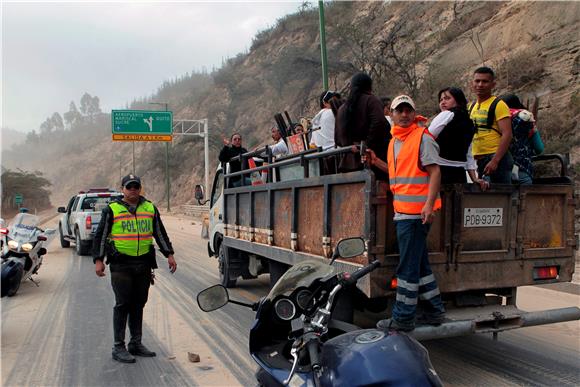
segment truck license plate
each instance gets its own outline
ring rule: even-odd
[[[464,208],[464,227],[498,227],[503,225],[503,208]]]

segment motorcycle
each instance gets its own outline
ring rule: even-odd
[[[32,275],[37,274],[42,262],[43,256],[48,252],[44,246],[48,244],[56,234],[56,230],[52,229],[48,229],[44,230],[38,227],[40,220],[37,216],[26,213],[19,213],[12,220],[7,229],[2,227],[1,231],[2,235],[1,266],[1,297],[10,296],[14,296],[17,292],[22,282],[29,279],[38,286],[38,283],[33,280]]]
[[[408,335],[393,330],[365,329],[332,318],[332,313],[341,290],[347,287],[356,285],[357,281],[380,266],[376,260],[352,273],[338,271],[332,264],[339,257],[345,259],[359,256],[365,252],[365,241],[361,238],[349,238],[340,240],[329,264],[314,260],[301,262],[291,267],[278,281],[267,296],[256,303],[250,304],[230,299],[227,289],[221,285],[215,285],[200,292],[197,297],[198,306],[206,313],[221,308],[229,302],[251,308],[257,312],[255,321],[250,331],[249,346],[250,354],[259,366],[256,377],[259,384],[265,386],[387,386],[443,386],[432,365],[427,350],[418,342]]]

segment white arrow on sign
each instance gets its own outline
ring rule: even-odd
[[[152,125],[153,119],[151,115],[148,119],[143,119],[143,120],[148,126],[151,133],[152,131]]]

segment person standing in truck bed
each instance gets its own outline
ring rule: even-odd
[[[481,177],[485,176],[492,183],[511,184],[511,175],[513,164],[513,158],[509,151],[512,138],[512,131],[510,113],[508,106],[498,98],[491,94],[495,85],[495,75],[492,69],[488,67],[479,67],[474,72],[471,86],[478,99],[469,105],[470,118],[474,121],[476,128],[472,148],[473,154],[478,166],[478,175]]]
[[[246,149],[242,147],[242,139],[241,134],[236,132],[231,137],[229,141],[224,137],[223,139],[224,145],[218,157],[220,162],[225,163],[229,163],[230,166],[229,173],[240,172],[242,168],[241,160],[234,160],[230,161],[231,159],[242,155],[242,154],[247,153]],[[238,187],[242,185],[242,181],[241,176],[236,176],[229,179],[229,187]],[[244,181],[247,185],[251,184],[249,177],[245,177]]]
[[[392,329],[411,332],[415,326],[415,318],[418,301],[422,300],[424,313],[421,317],[424,323],[435,325],[441,324],[444,320],[445,312],[439,289],[428,260],[427,235],[436,211],[442,207],[439,192],[440,186],[439,147],[428,130],[417,125],[414,100],[405,95],[401,95],[393,99],[391,109],[394,126],[391,131],[393,137],[388,146],[387,164],[371,150],[367,150],[367,162],[389,173],[389,185],[393,195],[394,216],[400,259],[396,271],[397,286],[396,299],[390,319],[382,320],[376,325],[382,329]]]
[[[387,130],[388,124],[383,111],[383,104],[379,98],[372,94],[372,79],[366,73],[357,73],[351,79],[350,85],[351,89],[348,98],[338,111],[335,129],[335,144],[340,147],[359,145],[363,140],[368,147],[373,150],[377,156],[385,161],[387,147],[390,136]],[[364,169],[358,151],[352,153],[342,154],[338,168],[338,172],[348,172]],[[383,179],[387,176],[379,170],[375,170],[378,177]]]

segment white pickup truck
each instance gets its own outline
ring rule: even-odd
[[[89,255],[94,235],[101,217],[101,212],[112,200],[122,197],[122,193],[112,190],[111,189],[90,189],[86,192],[81,192],[70,199],[66,208],[60,206],[57,211],[64,214],[59,223],[60,244],[64,248],[69,247],[72,240],[75,244],[77,255]]]

